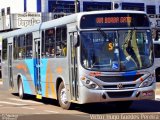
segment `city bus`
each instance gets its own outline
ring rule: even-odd
[[[122,106],[122,108],[128,108],[134,100],[155,99],[155,86],[156,82],[155,79],[154,64],[153,43],[151,35],[151,31],[150,22],[146,14],[146,13],[138,11],[112,10],[108,10],[106,11],[83,12],[74,14],[57,19],[35,25],[31,27],[16,30],[2,35],[2,77],[5,88],[9,88],[18,93],[21,99],[25,98],[27,94],[34,95],[39,99],[49,98],[58,100],[60,106],[64,109],[70,109],[73,103],[80,104],[113,102],[118,106]]]

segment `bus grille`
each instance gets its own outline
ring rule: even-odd
[[[134,81],[141,77],[143,74],[138,74],[140,75],[134,75],[120,76],[96,76],[96,78],[104,82],[127,82]]]
[[[125,91],[123,92],[107,92],[109,97],[112,98],[120,98],[131,97],[131,96],[133,93],[133,91]]]
[[[118,89],[117,85],[104,85],[103,88],[108,89]],[[136,84],[127,84],[122,86],[124,87],[122,88],[135,88],[136,86]]]

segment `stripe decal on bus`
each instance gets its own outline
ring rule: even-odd
[[[34,86],[36,83],[35,79],[36,80],[34,77],[34,70],[33,59],[27,59],[29,60],[25,60],[25,62],[27,66],[29,71],[29,76],[30,74],[32,81],[34,82]]]
[[[54,98],[56,98],[55,86],[53,80],[53,75],[52,71],[53,65],[52,67],[50,63],[49,65],[48,59],[41,59],[42,64],[41,75],[41,82],[42,92],[42,96]]]
[[[31,94],[33,94],[31,90],[31,88],[29,82],[24,75],[23,77],[22,75],[23,83],[24,93]]]
[[[122,76],[132,75],[136,75],[137,73],[137,71],[132,71],[128,72],[122,73]]]
[[[42,96],[45,96],[46,85],[46,81],[47,67],[48,59],[41,59],[42,67],[41,65],[42,68],[40,72],[41,74],[41,82],[42,92]]]
[[[46,89],[45,94],[47,98],[48,96],[49,88],[51,88],[51,93],[53,98],[55,98],[56,97],[55,92],[55,88],[53,82],[53,76],[50,66],[50,64],[47,65],[47,69],[46,82]]]
[[[48,59],[41,59],[41,68],[40,72],[41,76],[41,80],[42,96],[50,98],[57,98],[56,95],[56,91],[55,86],[53,80],[53,70],[52,72],[53,66],[52,67],[50,63],[49,65]],[[34,66],[35,66],[36,59],[26,59],[25,62],[25,64],[21,64],[23,63],[17,65],[16,68],[23,72],[22,78],[23,80],[24,88],[24,92],[28,94],[34,94],[35,89],[34,85],[35,87],[37,83],[37,76],[35,71],[36,71]],[[57,67],[56,69],[55,67],[55,72],[59,73],[57,74],[62,74],[63,69],[61,68],[63,67]]]
[[[22,64],[20,64],[15,67],[20,70],[20,69],[24,71],[25,72],[27,72],[27,68],[26,65]]]

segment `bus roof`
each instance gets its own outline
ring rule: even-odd
[[[5,38],[14,36],[23,34],[30,33],[35,31],[39,31],[41,28],[42,30],[45,29],[50,28],[58,26],[61,26],[66,24],[75,22],[80,20],[80,18],[84,15],[96,14],[111,13],[111,14],[114,13],[133,13],[142,14],[146,14],[145,12],[139,11],[123,10],[105,10],[101,11],[96,11],[86,12],[82,12],[66,16],[65,16],[61,18],[56,19],[49,21],[37,24],[33,26],[20,29],[5,33],[1,34],[2,37]]]
[[[142,14],[146,14],[146,12],[140,11],[126,10],[104,10],[100,11],[95,11],[83,12],[77,13],[82,15],[93,14],[98,14],[109,13],[113,14],[111,13],[133,13]]]

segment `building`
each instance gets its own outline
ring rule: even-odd
[[[59,12],[67,13],[71,13],[75,12],[75,1],[77,1],[78,11],[86,11],[99,10],[106,9],[104,10],[117,9],[121,9],[138,10],[147,12],[149,14],[159,14],[160,12],[160,0],[137,0],[136,2],[133,0],[0,0],[1,7],[0,5],[1,14],[19,13],[28,12],[52,12],[61,13]]]
[[[160,0],[137,0],[136,2],[133,0],[0,0],[0,28],[0,32],[5,31],[31,26],[37,23],[47,21],[53,19],[55,19],[62,16],[74,13],[77,9],[77,12],[85,11],[104,10],[118,9],[129,10],[135,10],[144,11],[150,16],[152,24],[153,29],[154,27],[153,35],[154,39],[160,40]]]
[[[9,30],[13,30],[19,28],[28,27],[26,26],[31,26],[40,22],[48,21],[49,20],[58,18],[63,16],[66,15],[74,13],[75,11],[79,12],[84,11],[105,10],[117,9],[128,10],[135,10],[144,11],[150,16],[152,24],[153,30],[154,28],[153,35],[154,39],[160,40],[160,0],[137,0],[136,2],[133,0],[0,0],[0,32],[4,32]]]

